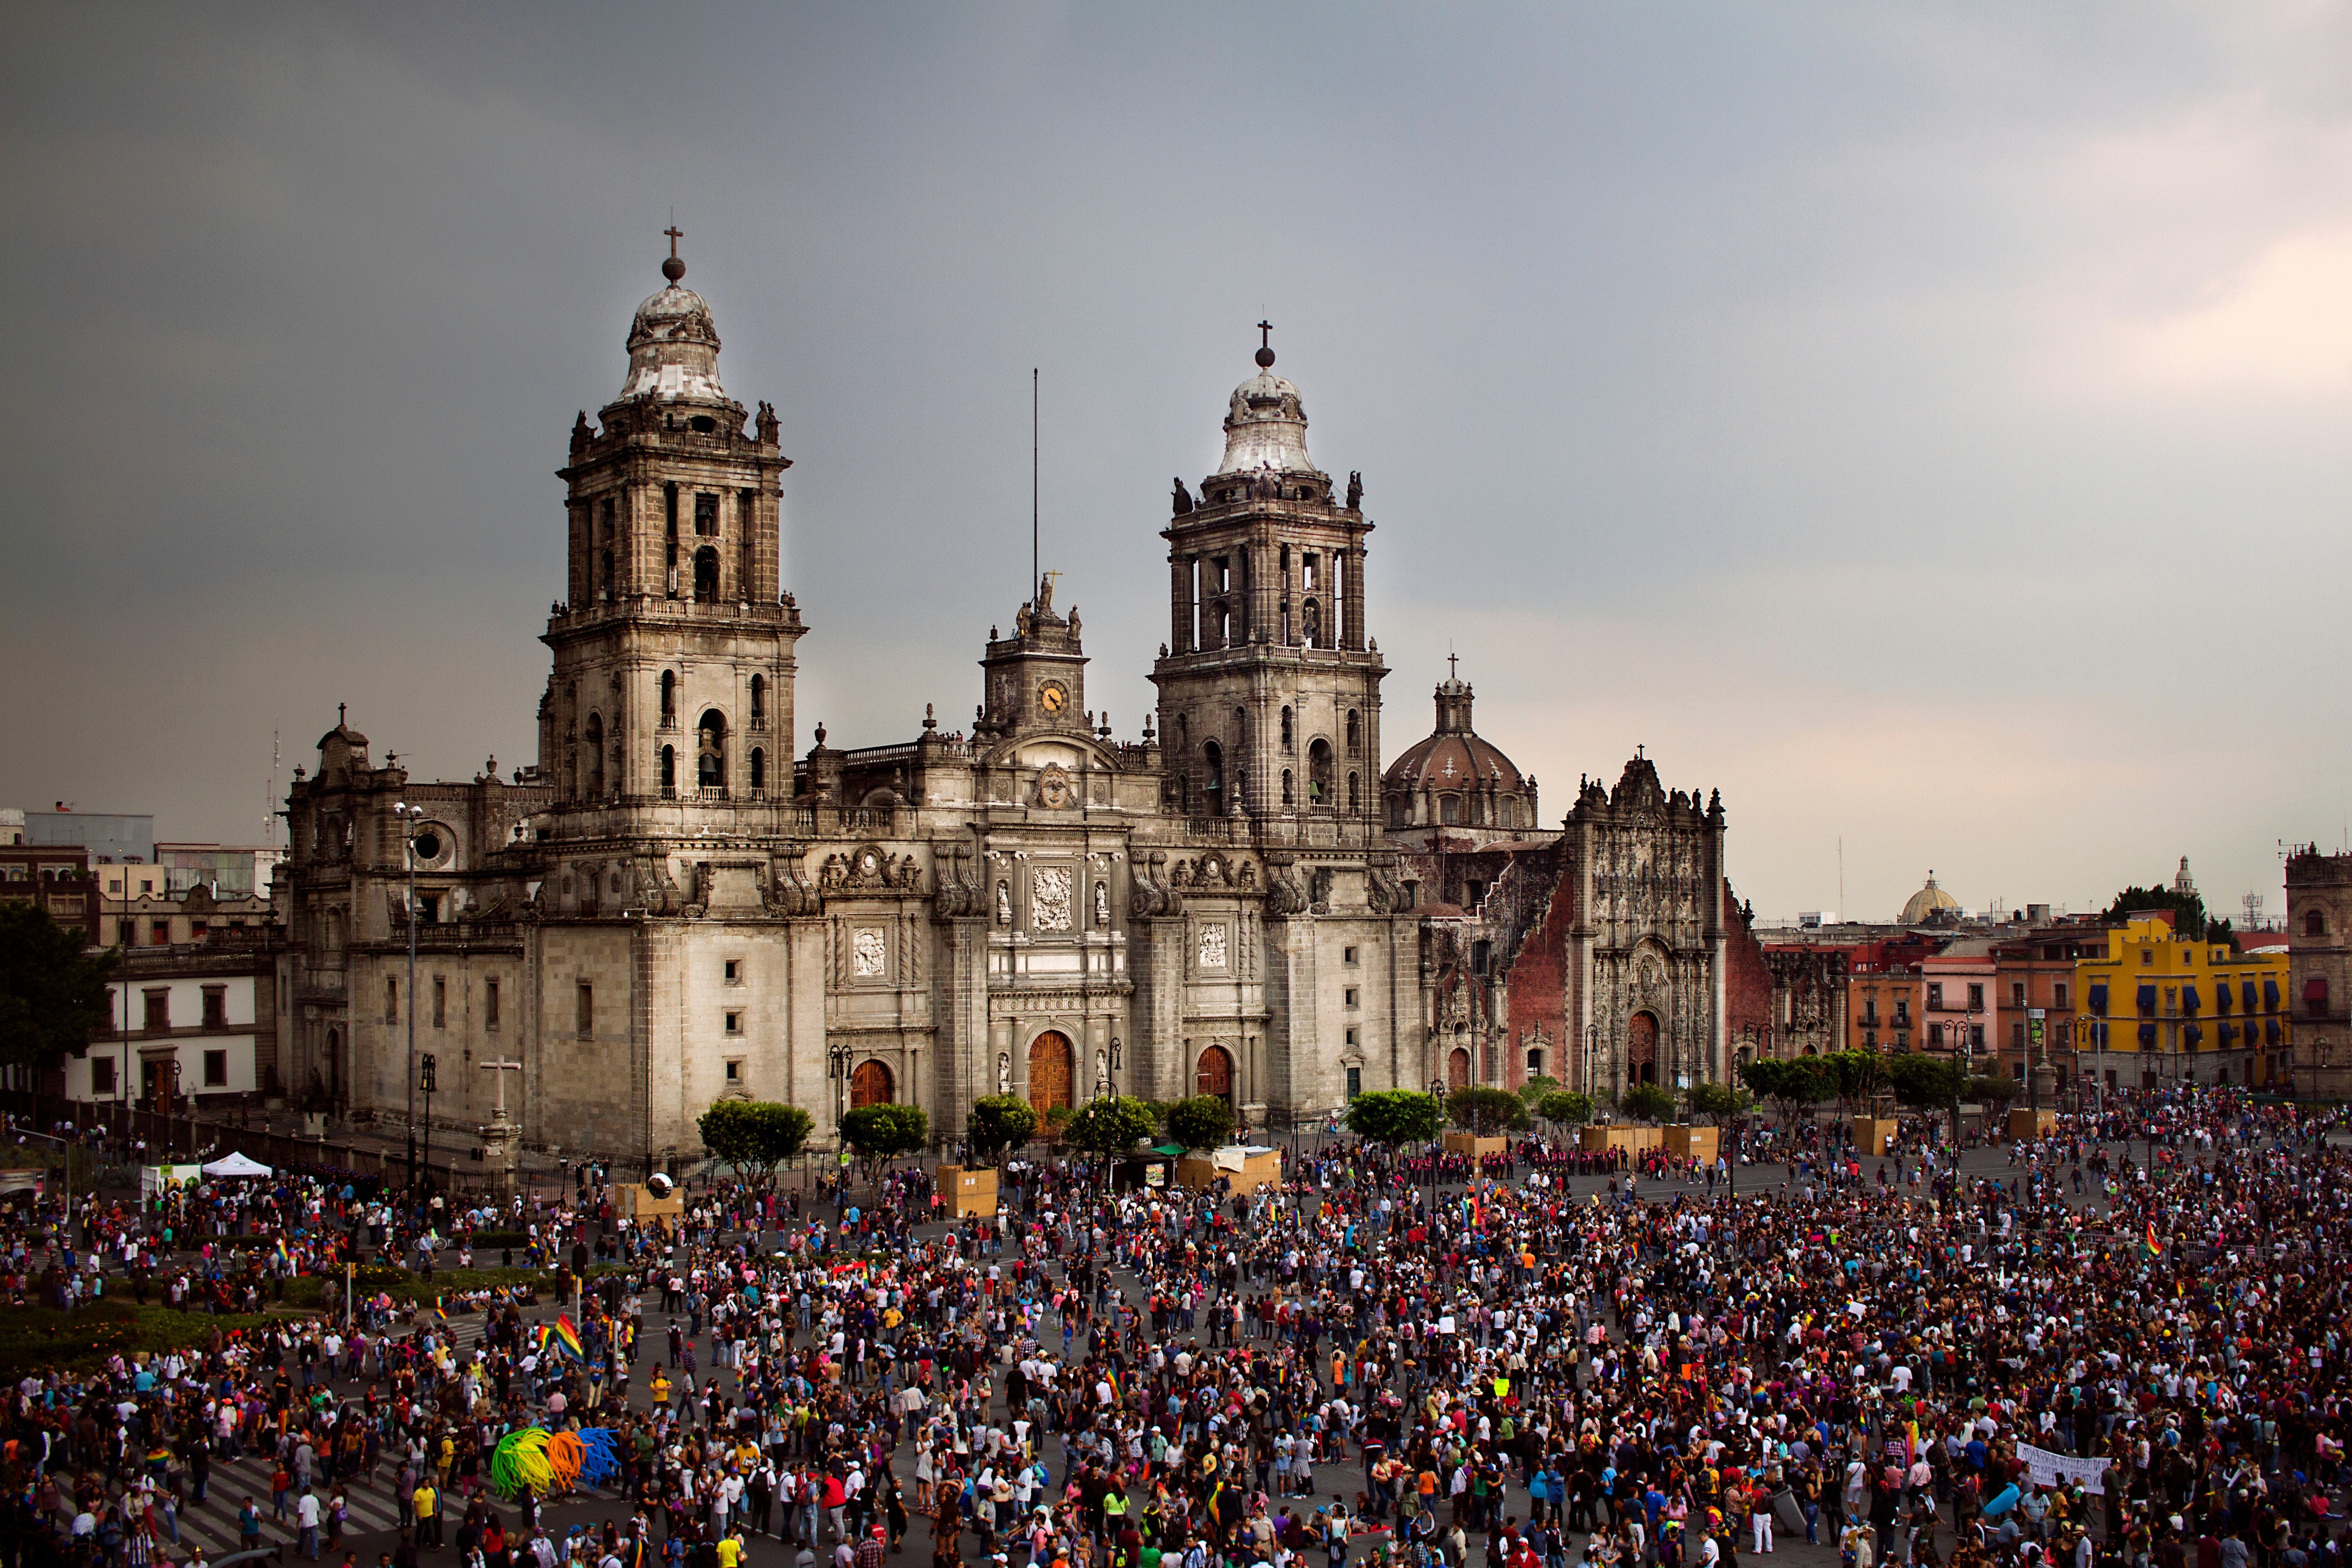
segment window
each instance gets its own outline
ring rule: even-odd
[[[1286,706],[1280,710],[1280,739],[1282,749],[1286,752],[1294,748],[1294,717],[1292,709]]]
[[[446,1028],[446,981],[443,977],[436,976],[433,982],[433,1026],[437,1028]]]
[[[116,1059],[107,1056],[94,1056],[89,1058],[91,1070],[91,1091],[94,1096],[104,1096],[116,1094]]]
[[[1345,946],[1343,950],[1343,963],[1353,966],[1359,963],[1358,948],[1354,946]]]
[[[1894,1023],[1898,1027],[1908,1027],[1908,997],[1900,997],[1894,1000]]]
[[[2327,931],[2324,913],[2316,909],[2307,913],[2305,923],[2305,931],[2307,936],[2324,936]]]
[[[484,1005],[485,1029],[496,1031],[499,1026],[500,982],[493,978],[485,981]]]
[[[674,671],[664,670],[659,679],[659,721],[662,728],[675,727],[676,713],[677,677]]]
[[[226,986],[206,984],[202,990],[202,1009],[203,1026],[207,1029],[221,1029],[226,1026]]]
[[[2056,1009],[2063,1011],[2068,1010],[2070,1005],[2068,984],[2063,980],[2053,983],[2053,1005]]]
[[[1362,1069],[1358,1067],[1351,1067],[1346,1069],[1347,1077],[1347,1097],[1351,1101],[1361,1095],[1362,1089]]]
[[[155,921],[151,923],[150,941],[152,945],[171,945],[171,935],[169,922],[165,921]]]
[[[1344,991],[1344,1005],[1350,1009],[1358,1008],[1360,1004],[1358,988],[1349,987]]]
[[[659,786],[662,794],[667,796],[675,795],[676,780],[676,752],[673,746],[665,745],[659,751]]]
[[[1874,995],[1864,999],[1864,1005],[1863,1023],[1866,1026],[1875,1026],[1877,1020],[1877,1003]]]
[[[755,674],[751,679],[749,688],[750,720],[752,729],[764,729],[766,721],[765,695],[765,678]]]
[[[741,1014],[738,1011],[727,1011],[724,1016],[724,1032],[730,1037],[739,1037],[742,1034],[741,1022]]]
[[[2010,1044],[2012,1049],[2022,1049],[2025,1045],[2025,1026],[2023,1020],[2012,1021]]]
[[[726,983],[731,984],[740,984],[741,978],[741,961],[731,959],[724,961],[723,974]]]
[[[1983,1010],[1985,1003],[1985,988],[1981,983],[1970,983],[1968,986],[1968,1007],[1970,1012],[1979,1012]]]
[[[151,988],[143,992],[144,1014],[144,1028],[151,1032],[163,1032],[171,1028],[168,988]]]
[[[718,496],[709,493],[697,493],[694,501],[694,532],[698,537],[716,537],[718,533]]]
[[[738,1085],[742,1081],[741,1062],[739,1058],[730,1058],[723,1063],[723,1075],[725,1082],[730,1086]]]
[[[383,1021],[387,1023],[397,1022],[398,1016],[397,980],[386,978],[384,991]]]
[[[2027,1005],[2027,987],[2024,982],[2013,982],[2011,988],[2012,993],[2011,1003],[2013,1006],[2021,1007]]]
[[[1442,825],[1459,825],[1462,821],[1461,802],[1458,796],[1448,795],[1442,798],[1440,818]]]
[[[2140,954],[2140,963],[2142,966],[2149,966],[2153,964],[2154,959],[2154,952],[2152,949],[2143,948]]]
[[[1926,1005],[1930,1010],[1939,1010],[1944,1006],[1942,983],[1928,983],[1926,988]]]
[[[202,1086],[208,1089],[222,1089],[227,1087],[227,1051],[221,1049],[210,1049],[202,1052]]]
[[[1465,886],[1465,902],[1475,908],[1482,902],[1486,886],[1483,881],[1474,879],[1468,881]]]
[[[580,1039],[593,1038],[594,1023],[593,988],[592,984],[583,980],[577,983],[575,1003],[575,1033]]]
[[[1361,751],[1361,726],[1359,713],[1353,710],[1347,714],[1346,726],[1346,742],[1348,753],[1351,758],[1360,755]]]
[[[1473,942],[1472,954],[1472,973],[1482,975],[1487,973],[1491,952],[1490,942],[1480,940]],[[1351,1006],[1354,993],[1349,992]]]
[[[1940,1023],[1930,1023],[1927,1031],[1927,1039],[1929,1047],[1934,1049],[1941,1049],[1944,1045],[1944,1026]]]

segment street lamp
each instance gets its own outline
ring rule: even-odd
[[[425,1180],[428,1187],[430,1181],[429,1166],[430,1146],[430,1100],[436,1089],[436,1058],[434,1053],[427,1052],[420,1058],[417,1088],[425,1094],[426,1112],[424,1131],[424,1152]]]
[[[1582,1089],[1590,1098],[1593,1089],[1593,1063],[1598,1052],[1599,1027],[1597,1022],[1588,1023],[1587,1037],[1587,1047],[1582,1064]]]
[[[1439,1159],[1442,1149],[1442,1120],[1440,1135],[1433,1140],[1432,1168],[1431,1216],[1433,1224],[1439,1198]],[[1444,1079],[1433,1078],[1429,1090],[1430,1096],[1442,1107],[1447,1086]]]
[[[407,1186],[412,1202],[415,1196],[417,1175],[415,1107],[417,1068],[415,1022],[417,951],[416,829],[425,808],[396,801],[390,809],[404,823],[403,837],[407,875],[407,910],[406,1076],[408,1086],[406,1100],[406,1144]]]

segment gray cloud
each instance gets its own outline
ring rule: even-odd
[[[1481,691],[1480,726],[1544,779],[1553,800],[1645,742],[1675,784],[1724,787],[1740,888],[1768,911],[1833,905],[1840,835],[1851,909],[1888,910],[1931,863],[1963,899],[2090,900],[2189,853],[2217,904],[2276,883],[2275,838],[2344,834],[2347,416],[2352,406],[2351,141],[2344,6],[1885,8],[19,8],[0,34],[0,129],[15,195],[0,223],[15,373],[0,380],[0,453],[8,479],[0,800],[155,810],[167,836],[251,837],[277,730],[295,762],[345,699],[372,737],[437,773],[530,758],[546,604],[561,592],[561,460],[572,410],[608,399],[673,206],[737,396],[777,403],[788,448],[786,569],[809,620],[800,712],[856,744],[973,701],[979,641],[1024,595],[1029,367],[1044,369],[1045,551],[1089,622],[1093,694],[1133,734],[1166,619],[1160,528],[1168,475],[1203,472],[1262,312],[1307,400],[1323,467],[1364,469],[1375,520],[1371,621],[1391,660],[1391,739],[1418,733],[1449,640]]]

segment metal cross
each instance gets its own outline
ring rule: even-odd
[[[482,1070],[490,1070],[498,1073],[498,1100],[495,1114],[496,1119],[504,1120],[506,1116],[505,1089],[506,1079],[504,1075],[509,1071],[520,1073],[525,1066],[519,1061],[493,1060],[478,1064]]]
[[[676,227],[673,220],[671,226],[663,231],[671,240],[671,256],[674,259],[677,254],[677,242],[683,236],[683,231]]]
[[[1458,679],[1458,671],[1457,668],[1458,660],[1457,656],[1450,651],[1448,657],[1450,679]]]
[[[1271,322],[1263,319],[1257,325],[1262,334],[1262,349],[1270,347]]]

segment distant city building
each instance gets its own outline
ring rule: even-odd
[[[132,1101],[157,1108],[165,1090],[183,1098],[174,1104],[217,1108],[278,1094],[278,1002],[274,931],[266,926],[209,935],[199,942],[131,949],[109,993],[108,1020],[87,1050],[66,1059],[62,1088],[68,1098],[91,1101]]]
[[[2075,939],[2084,955],[2076,961],[2074,984],[2081,1008],[2069,1048],[2077,1070],[2109,1089],[2152,1088],[2173,1081],[2278,1088],[2291,1079],[2294,1026],[2288,955],[2274,950],[2247,952],[2178,931],[2170,910],[2154,910]]]
[[[2285,868],[2289,990],[2301,1025],[2295,1083],[2298,1094],[2336,1100],[2352,1096],[2352,1028],[2347,1028],[2347,1008],[2352,1008],[2352,855],[2323,855],[2315,845],[2304,845],[2289,855]]]
[[[100,900],[87,851],[77,846],[36,847],[20,842],[0,843],[0,901],[29,902],[46,910],[57,923],[80,929],[89,945],[97,945],[100,939]]]
[[[156,858],[152,815],[78,813],[60,801],[51,811],[23,811],[24,843],[40,846],[74,846],[89,850],[90,864],[152,863]]]

